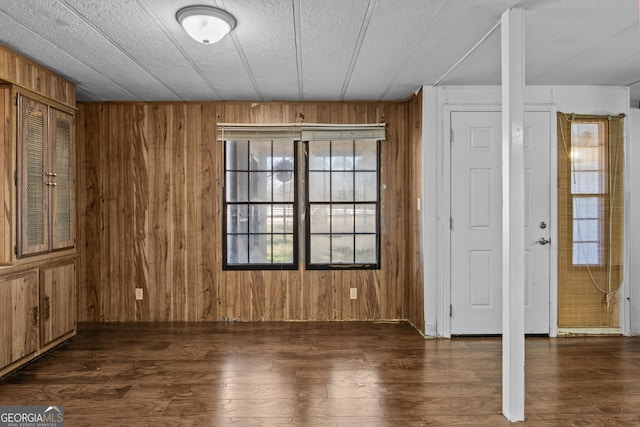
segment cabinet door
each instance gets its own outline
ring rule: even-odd
[[[52,108],[50,117],[51,123],[51,135],[50,146],[51,166],[48,175],[51,179],[51,183],[56,184],[51,187],[52,250],[74,247],[75,226],[74,203],[74,159],[73,134],[74,130],[73,121],[73,116]]]
[[[48,106],[20,95],[18,99],[19,107],[19,130],[18,141],[20,176],[18,224],[19,229],[18,242],[19,255],[27,255],[48,251],[49,245],[48,198],[47,180],[45,180],[47,161],[48,117]]]
[[[41,345],[43,346],[74,330],[76,326],[75,283],[75,264],[72,263],[64,265],[41,270],[41,301],[40,305],[41,309],[42,324],[41,335]]]
[[[35,352],[37,348],[38,330],[38,285],[36,272],[31,272],[20,277],[3,279],[0,280],[0,344],[0,369],[18,360]]]

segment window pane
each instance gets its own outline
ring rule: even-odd
[[[248,261],[248,235],[227,235],[227,264],[246,264]]]
[[[573,265],[584,265],[588,264],[595,265],[599,264],[598,253],[598,243],[573,243]]]
[[[362,170],[377,171],[377,141],[373,140],[357,140],[355,143],[355,168],[358,170]]]
[[[263,171],[272,170],[272,163],[271,159],[272,153],[271,147],[272,145],[272,141],[259,141],[253,140],[249,142],[250,152],[250,157],[251,161],[250,166],[250,170],[255,171],[259,170]]]
[[[294,259],[293,254],[293,235],[285,234],[281,235],[275,234],[273,237],[273,245],[272,250],[271,259],[273,263],[292,263]]]
[[[353,182],[354,177],[352,172],[331,172],[331,197],[332,201],[336,202],[347,201],[354,201]]]
[[[249,249],[249,262],[255,264],[266,264],[271,263],[270,253],[271,251],[271,235],[264,234],[256,235],[249,235],[249,240],[250,244]]]
[[[270,209],[272,214],[269,216],[270,224],[267,231],[276,234],[293,234],[295,229],[294,218],[294,211],[292,205],[273,205]]]
[[[600,217],[599,198],[597,197],[581,197],[573,199],[573,219],[594,219]]]
[[[250,195],[251,193],[250,201],[254,202],[259,201],[271,201],[271,172],[251,172],[250,175],[251,182],[250,183]]]
[[[248,211],[248,205],[227,205],[227,232],[232,234],[241,233],[248,233],[248,220],[249,216]]]
[[[355,252],[353,236],[349,235],[350,236],[333,235],[331,240],[332,244],[332,252],[331,250],[332,258],[332,263],[355,263],[354,251]]]
[[[268,189],[268,193],[273,194],[273,201],[278,202],[293,202],[295,189],[294,183],[293,176],[292,172],[277,172],[275,175],[276,179],[270,181],[274,187]],[[280,179],[284,173],[291,173],[291,179],[286,182],[282,182]]]
[[[277,170],[278,169],[277,165],[280,164],[282,170],[293,170],[293,155],[295,147],[294,142],[290,140],[273,140],[273,168]],[[287,167],[281,162],[287,162]]]
[[[310,206],[310,233],[330,233],[330,205],[314,205],[316,204]]]
[[[355,208],[355,233],[376,233],[377,226],[376,213],[376,204],[358,204]]]
[[[353,205],[334,205],[331,210],[331,222],[332,226],[331,233],[354,233],[354,210]]]
[[[597,171],[601,168],[600,155],[600,147],[577,147],[573,146],[571,156],[573,170],[582,171]]]
[[[322,172],[309,172],[309,184],[308,182],[309,192],[308,197],[310,202],[326,202],[330,201],[330,174]]]
[[[324,170],[330,170],[331,161],[330,146],[328,142],[324,141],[309,141],[308,144],[308,166],[309,170],[313,171]]]
[[[377,258],[376,253],[376,235],[356,235],[355,262],[358,263],[376,263]]]
[[[333,141],[331,145],[332,166],[332,170],[353,170],[354,166],[353,147],[353,141]]]
[[[226,170],[241,170],[245,171],[248,170],[248,141],[225,141],[226,165]]]
[[[310,262],[316,264],[327,264],[331,262],[330,254],[331,248],[331,239],[330,235],[310,235],[310,246],[312,249],[309,255]]]
[[[603,175],[599,172],[593,172],[572,172],[571,191],[574,194],[595,194],[603,192]]]
[[[243,202],[248,200],[248,174],[245,172],[226,172],[225,176],[226,198],[227,202]]]
[[[583,242],[587,241],[594,242],[599,242],[599,221],[597,218],[592,220],[574,220],[573,225],[573,238],[574,242]]]
[[[575,146],[585,146],[585,147],[598,145],[599,132],[599,123],[572,123],[572,145]]]
[[[355,182],[356,186],[355,193],[355,201],[377,201],[377,172],[355,172]]]
[[[270,216],[270,205],[252,205],[250,208],[249,227],[249,231],[251,234],[262,233],[268,233],[271,219]]]

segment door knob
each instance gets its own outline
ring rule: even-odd
[[[540,239],[535,242],[541,245],[546,245],[550,243],[551,243],[550,239],[546,239],[545,237],[541,237]]]

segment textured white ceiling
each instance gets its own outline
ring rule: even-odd
[[[640,27],[638,23],[638,0],[206,0],[194,2],[223,8],[235,16],[239,25],[217,45],[203,46],[190,39],[175,20],[176,11],[194,1],[188,0],[0,0],[0,42],[76,82],[80,101],[117,100],[166,101],[185,100],[403,100],[424,84],[433,84],[497,23],[504,9],[520,6],[525,12],[526,38],[526,84],[631,85],[632,100],[640,101]],[[500,83],[500,31],[496,31],[440,84],[496,84]]]

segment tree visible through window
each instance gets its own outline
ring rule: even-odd
[[[225,173],[224,234],[226,238],[224,252],[224,267],[231,269],[259,268],[264,269],[297,269],[297,247],[296,168],[295,146],[293,141],[250,141],[225,141]]]

